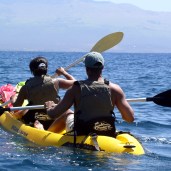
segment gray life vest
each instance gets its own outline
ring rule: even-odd
[[[95,132],[98,134],[106,135],[107,133],[111,134],[115,132],[114,120],[115,120],[113,113],[114,108],[112,104],[111,95],[111,93],[109,87],[109,83],[108,81],[104,82],[90,81],[85,80],[87,81],[80,81],[76,84],[80,83],[79,84],[81,92],[80,102],[76,108],[75,109],[75,123],[74,127],[78,135],[79,134],[87,134],[90,132]]]
[[[44,76],[37,76],[29,79],[26,83],[27,92],[28,96],[28,100],[31,105],[45,105],[43,104],[47,101],[55,101],[53,102],[57,103],[59,102],[58,89],[55,89],[53,81],[51,77],[46,75],[42,75]]]

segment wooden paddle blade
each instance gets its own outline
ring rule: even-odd
[[[124,34],[122,33],[124,32],[114,32],[116,33],[112,33],[104,37],[97,42],[91,50],[92,51],[90,52],[95,51],[100,53],[105,51],[111,48],[119,43],[122,39]]]
[[[159,105],[166,107],[171,107],[171,90],[167,90],[167,91],[161,93],[153,97],[153,102]]]

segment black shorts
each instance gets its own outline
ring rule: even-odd
[[[46,111],[45,109],[40,109],[36,110],[30,110],[22,117],[22,121],[26,124],[32,126],[34,126],[34,122],[37,120],[42,124],[43,124],[45,130],[47,130],[51,124],[52,124],[54,120],[45,120],[37,119],[35,116],[36,113],[44,113],[45,115],[46,116],[47,116]]]

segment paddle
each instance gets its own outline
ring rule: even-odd
[[[127,99],[128,102],[146,102],[153,101],[155,104],[160,105],[166,107],[171,107],[171,90],[166,90],[168,91],[165,91],[154,96],[154,97],[138,98],[131,99]]]
[[[3,107],[9,104],[10,102],[11,104],[11,100],[9,100],[5,102],[0,105],[0,107]]]
[[[4,108],[0,106],[0,115],[1,115],[6,111],[10,111],[8,112],[19,110],[32,110],[41,109],[45,109],[45,106],[43,105],[35,105],[31,106],[26,106],[12,107]]]
[[[122,33],[124,32],[114,32],[116,33],[112,33],[104,37],[97,42],[90,51],[90,52],[95,51],[100,53],[105,51],[111,48],[119,43],[122,39],[124,34]],[[67,70],[72,67],[76,65],[82,61],[84,60],[85,56],[82,56],[82,57],[75,61],[64,69]],[[53,78],[57,76],[56,72],[52,77]]]
[[[155,104],[160,105],[166,107],[171,107],[171,90],[168,90],[166,91],[154,96],[154,97],[138,98],[131,99],[127,99],[128,102],[146,102],[153,101]],[[23,110],[28,110],[26,109],[30,110],[41,109],[45,109],[45,106],[43,105],[36,105],[32,106],[17,107],[5,108],[0,108],[0,115],[4,113],[2,112],[8,111]]]

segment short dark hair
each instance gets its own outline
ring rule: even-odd
[[[34,76],[38,76],[45,75],[47,74],[48,62],[46,58],[41,56],[39,56],[37,57],[32,60],[31,61],[29,65],[30,69],[30,70]]]

